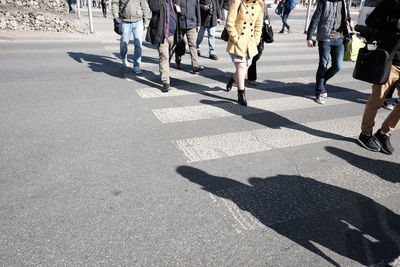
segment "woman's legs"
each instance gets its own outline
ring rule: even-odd
[[[247,63],[245,62],[234,62],[236,70],[235,74],[235,78],[238,89],[238,103],[244,106],[247,106],[247,101],[245,96],[245,92],[244,83],[248,68]]]
[[[245,78],[247,73],[248,67],[245,62],[237,62],[233,63],[235,64],[236,71],[234,75],[235,76],[235,80],[238,88],[238,90],[244,90],[244,86]]]

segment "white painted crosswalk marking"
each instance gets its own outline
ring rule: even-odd
[[[225,84],[221,82],[216,82],[205,77],[201,77],[206,81],[201,84],[197,85],[195,84],[186,89],[184,86],[179,86],[176,88],[180,90],[172,90],[167,93],[162,93],[160,89],[148,87],[140,88],[135,89],[138,95],[142,98],[168,97],[175,96],[181,96],[197,94],[200,92],[200,88],[205,86],[209,88],[219,88],[224,89],[219,91],[213,90],[201,90],[201,92],[214,94],[219,93],[226,93],[225,89]],[[267,90],[272,88],[291,87],[306,85],[312,81],[312,83],[315,79],[315,76],[309,76],[305,77],[276,78],[273,79],[273,80],[265,82],[261,82],[258,84],[256,89],[250,88],[245,89],[250,92],[254,90]],[[354,80],[350,74],[336,74],[330,81],[331,84],[336,83],[338,84]],[[263,73],[259,71],[259,77],[268,77],[268,75],[263,75]]]
[[[186,157],[188,162],[193,162],[234,156],[296,146],[325,141],[337,138],[349,137],[358,135],[360,131],[360,116],[349,117],[301,124],[293,124],[282,126],[278,129],[265,128],[256,130],[242,131],[210,136],[191,138],[173,141]],[[377,120],[382,120],[382,115]]]
[[[292,96],[286,97],[254,100],[252,101],[248,101],[249,107],[244,107],[232,102],[214,103],[210,101],[208,106],[207,103],[201,105],[158,109],[153,110],[153,112],[158,119],[163,123],[169,123],[190,121],[226,117],[238,115],[255,114],[270,111],[274,112],[279,111],[298,109],[315,108],[316,106],[314,101],[305,97]],[[352,101],[332,98],[326,104],[325,106],[330,105],[336,105],[349,103]]]

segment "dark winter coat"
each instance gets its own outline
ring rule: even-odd
[[[222,18],[220,6],[218,0],[200,0],[201,20],[201,25],[204,26],[209,27],[213,27],[217,26],[217,19],[221,19]],[[205,6],[207,6],[211,9],[205,10]]]
[[[335,14],[336,6],[338,1],[334,0],[319,0],[317,6],[310,23],[307,33],[307,40],[311,40],[316,29],[317,31],[317,41],[325,41],[330,39],[331,34],[332,30],[335,20]],[[346,38],[349,36],[348,30],[346,24],[351,21],[349,5],[349,0],[343,0],[342,24],[343,26],[343,34]]]
[[[165,38],[164,33],[164,27],[167,20],[167,4],[166,0],[149,0],[148,2],[150,10],[152,11],[152,15],[150,21],[146,37],[146,41],[151,43],[157,47],[162,43],[163,43]],[[179,3],[177,0],[173,2],[179,5]]]
[[[383,0],[373,11],[366,20],[366,25],[372,28],[377,29],[383,33],[379,35],[382,38],[379,43],[378,47],[386,50],[390,53],[393,49],[396,42],[400,37],[400,29],[397,27],[400,15],[400,0]],[[393,65],[400,66],[400,47],[398,47],[395,56],[393,60]]]
[[[286,9],[292,10],[296,7],[297,1],[298,0],[285,0],[284,7]]]
[[[229,10],[229,7],[232,1],[233,0],[221,0],[219,1],[220,7],[221,7],[226,10]]]
[[[200,9],[200,5],[199,0],[180,0],[181,13],[179,15],[180,25],[182,30],[187,29],[192,29],[198,27],[200,27],[201,23]]]

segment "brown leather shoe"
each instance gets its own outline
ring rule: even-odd
[[[197,73],[203,70],[204,70],[204,66],[198,65],[200,66],[193,67],[192,71],[193,73]]]

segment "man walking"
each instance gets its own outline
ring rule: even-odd
[[[400,93],[400,49],[399,45],[400,31],[400,0],[383,0],[368,17],[366,21],[367,26],[373,28],[378,29],[381,33],[382,38],[379,43],[378,47],[383,49],[390,53],[396,51],[392,64],[390,76],[387,83],[380,85],[373,84],[372,88],[372,92],[365,107],[361,125],[361,133],[358,139],[359,143],[367,149],[373,151],[381,151],[387,154],[391,154],[395,151],[390,142],[390,134],[395,128],[400,119],[400,106],[398,103],[385,120],[378,131],[372,136],[375,119],[378,110],[382,105],[388,92],[392,85],[396,84],[398,92]]]
[[[335,75],[340,70],[343,63],[344,50],[344,46],[343,42],[344,38],[349,36],[347,26],[351,24],[349,5],[349,0],[319,0],[308,29],[307,34],[307,47],[314,47],[314,42],[311,37],[317,28],[317,36],[319,55],[319,66],[316,74],[315,97],[315,101],[320,104],[325,104],[327,97],[327,92],[325,86],[327,81]],[[332,60],[332,64],[330,68],[327,67],[330,59]]]
[[[199,65],[196,44],[197,37],[197,33],[200,28],[200,7],[199,0],[181,0],[179,4],[180,4],[181,11],[178,15],[180,24],[181,33],[184,37],[186,35],[189,47],[191,57],[192,71],[193,73],[197,73],[205,68],[203,66]],[[176,53],[176,65],[177,69],[181,69],[181,57]]]
[[[205,30],[207,30],[208,34],[209,58],[213,60],[218,60],[215,49],[215,31],[217,24],[221,24],[221,17],[222,19],[221,11],[218,0],[200,0],[201,21],[201,25],[200,29],[198,33],[196,45],[199,57],[201,54],[201,50],[200,45],[202,41],[204,36]]]
[[[140,74],[142,72],[140,67],[141,63],[142,48],[143,36],[145,28],[148,23],[148,16],[150,11],[148,4],[146,0],[112,0],[112,12],[115,19],[121,20],[121,33],[122,31],[120,42],[120,54],[123,66],[126,67],[129,65],[127,57],[128,50],[128,46],[130,39],[131,34],[133,34],[134,49],[133,62],[133,69],[136,74]]]
[[[152,16],[150,21],[149,28],[146,36],[146,40],[158,48],[159,58],[159,68],[162,84],[162,92],[168,92],[170,87],[170,69],[169,64],[174,52],[176,44],[175,42],[177,31],[177,21],[178,23],[177,13],[181,12],[179,5],[173,2],[173,0],[149,0],[149,5],[152,12]]]
[[[280,32],[278,33],[284,33],[286,26],[287,32],[288,33],[290,33],[290,26],[288,23],[288,18],[292,10],[296,7],[297,1],[298,0],[281,0],[284,1],[282,15],[282,28]]]

